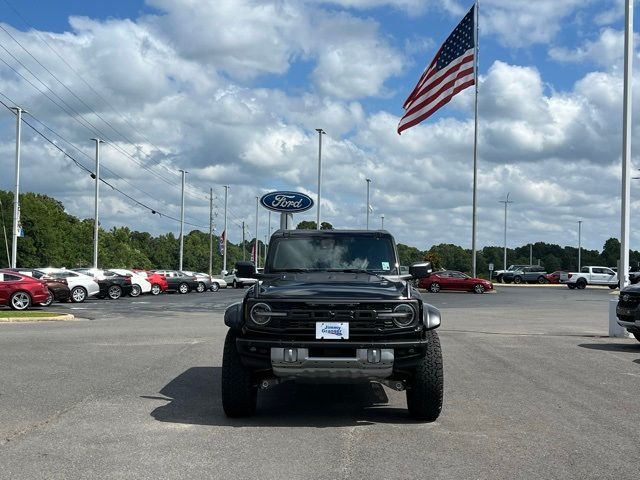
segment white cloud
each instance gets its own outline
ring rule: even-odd
[[[623,62],[624,44],[624,33],[610,28],[605,28],[600,33],[599,37],[595,40],[587,41],[581,46],[572,50],[561,47],[557,47],[550,49],[549,54],[553,59],[560,62],[573,63],[579,63],[588,61],[598,66],[609,69],[620,68]]]

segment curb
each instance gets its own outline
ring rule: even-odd
[[[53,315],[50,317],[0,317],[0,323],[24,323],[29,322],[52,321],[71,321],[75,320],[75,316],[71,314],[64,314],[60,315]]]

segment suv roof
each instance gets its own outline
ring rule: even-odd
[[[309,235],[318,236],[332,236],[339,235],[356,236],[354,235],[385,237],[393,238],[389,232],[385,230],[338,230],[334,229],[326,230],[300,229],[294,230],[278,230],[273,233],[272,237],[301,236]]]

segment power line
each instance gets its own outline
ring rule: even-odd
[[[27,125],[35,132],[74,163],[78,167],[91,175],[94,175],[92,171],[62,148],[33,125],[23,118],[22,121]],[[172,216],[153,208],[138,200],[102,178],[98,179],[113,190],[119,193],[140,207],[150,211],[153,214],[157,214],[163,217],[179,222],[180,220]],[[209,227],[188,222],[184,222],[184,223],[198,228],[205,229]],[[12,110],[7,104],[0,100],[0,103],[9,110]]]

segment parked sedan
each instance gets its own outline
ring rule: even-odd
[[[137,270],[133,270],[135,273],[146,278],[151,285],[150,293],[153,295],[157,295],[168,290],[168,283],[164,275],[159,273],[135,269]]]
[[[48,297],[49,292],[44,282],[29,276],[12,271],[6,270],[0,270],[0,305],[5,305],[15,310],[25,310],[34,304],[38,304],[46,301]]]
[[[177,292],[182,294],[186,294],[192,290],[197,290],[199,283],[195,276],[190,276],[178,271],[172,270],[157,270],[153,272],[163,275],[167,281],[168,287],[167,292]]]
[[[45,267],[47,268],[36,268],[40,271],[55,279],[65,279],[71,291],[71,299],[73,302],[80,303],[85,301],[90,296],[94,296],[99,294],[100,288],[97,282],[90,276],[69,270],[57,268]]]
[[[41,302],[40,305],[47,307],[51,305],[53,301],[64,302],[68,301],[71,295],[71,291],[65,279],[55,279],[38,270],[28,269],[6,269],[35,278],[42,281],[46,284],[49,294],[48,298],[45,302]]]
[[[100,290],[97,296],[100,298],[108,298],[113,300],[118,299],[124,295],[129,295],[132,290],[132,286],[131,277],[120,275],[110,270],[92,269],[80,268],[82,269],[75,269],[76,272],[93,276],[94,280],[98,283]]]
[[[137,273],[131,270],[123,269],[110,269],[110,271],[122,276],[130,277],[131,281],[131,288],[130,297],[137,297],[144,293],[150,293],[152,286],[146,277],[146,275]]]
[[[554,272],[547,274],[545,277],[548,283],[552,284],[556,284],[560,283],[560,277],[563,272],[561,271],[554,271]]]
[[[489,281],[479,278],[473,278],[461,272],[448,270],[433,273],[428,277],[419,280],[418,286],[428,290],[433,293],[437,293],[442,290],[448,290],[469,291],[480,294],[485,292],[493,290],[493,284]]]
[[[182,271],[182,273],[188,276],[194,276],[198,281],[198,285],[196,289],[197,293],[202,293],[208,290],[210,290],[212,283],[211,277],[208,274],[189,271]]]

